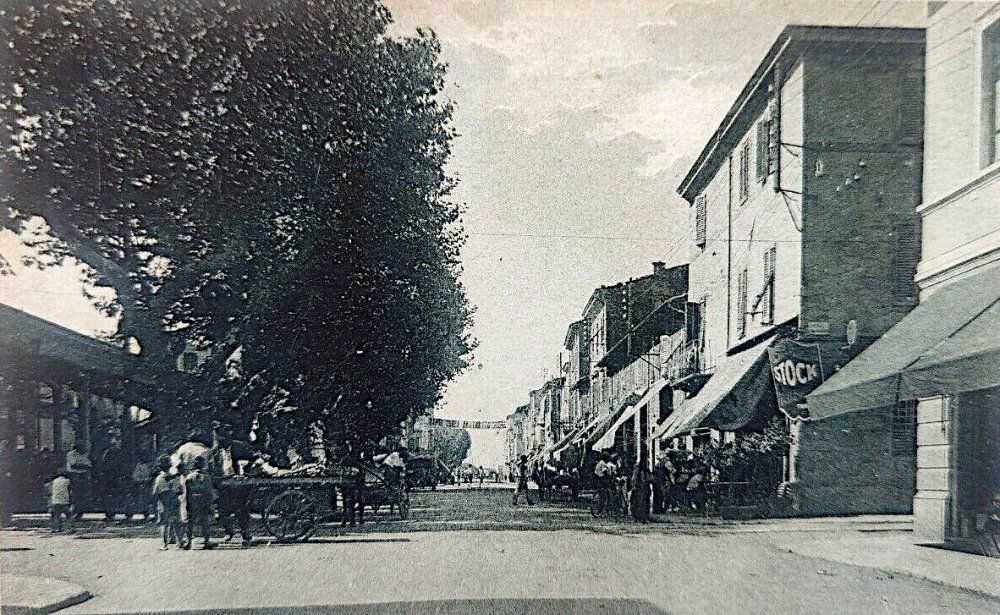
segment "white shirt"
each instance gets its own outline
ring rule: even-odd
[[[50,494],[49,503],[52,505],[70,505],[70,486],[71,482],[67,477],[58,476],[50,482]]]

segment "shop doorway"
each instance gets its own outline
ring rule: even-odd
[[[950,535],[952,539],[972,539],[981,531],[993,494],[1000,493],[1000,387],[962,394],[958,398],[957,408],[953,408],[955,465]]]

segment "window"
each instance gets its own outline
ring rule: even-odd
[[[741,203],[747,200],[749,193],[749,169],[750,147],[749,139],[743,143],[740,150],[739,161],[739,199]]]
[[[764,273],[763,290],[760,309],[762,315],[761,322],[764,325],[770,325],[774,324],[775,303],[775,270],[776,248],[773,246],[764,253],[764,262],[763,267]]]
[[[740,340],[746,336],[747,313],[747,292],[748,290],[747,281],[748,274],[746,268],[739,274],[738,281],[737,314],[737,335]]]
[[[1000,21],[996,21],[982,32],[981,79],[981,146],[982,166],[985,167],[997,162],[1000,127],[1000,107],[997,103],[1000,92]]]
[[[892,301],[895,306],[912,307],[917,304],[917,287],[915,282],[916,268],[920,259],[920,235],[919,222],[915,220],[895,220],[892,225],[893,251],[892,256],[893,262],[891,274]]]
[[[912,457],[916,455],[916,400],[898,402],[893,410],[892,423],[892,429],[891,452],[893,456]]]
[[[769,156],[768,152],[769,140],[769,122],[761,120],[756,126],[756,155],[755,159],[756,167],[756,180],[761,183],[765,182],[769,172]]]
[[[696,197],[695,202],[696,215],[695,228],[696,240],[695,242],[698,247],[705,247],[707,240],[707,199],[705,194],[701,194]]]

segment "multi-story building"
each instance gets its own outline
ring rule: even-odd
[[[804,422],[804,395],[903,317],[918,302],[913,276],[919,253],[919,228],[916,210],[920,197],[924,33],[915,29],[788,26],[776,40],[677,189],[693,208],[696,253],[690,265],[689,316],[684,340],[671,339],[674,349],[664,367],[674,392],[655,436],[665,443],[689,447],[710,436],[731,439],[759,429],[776,417],[789,423],[794,443],[774,477],[791,485],[797,507],[806,514],[907,510],[913,483],[913,449],[895,441],[893,427],[906,409],[885,408],[831,423]]]
[[[569,325],[564,342],[564,347],[569,356],[565,378],[563,399],[566,412],[564,423],[573,428],[581,427],[585,421],[589,419],[588,413],[590,384],[590,359],[589,328],[587,320],[579,320]]]
[[[506,417],[507,426],[506,431],[506,449],[507,453],[505,467],[507,479],[515,477],[521,455],[527,454],[527,450],[525,446],[524,431],[524,425],[526,418],[527,410],[527,406],[520,406],[512,413]]]
[[[571,356],[570,380],[576,378],[576,387],[587,392],[575,399],[579,409],[579,427],[565,436],[555,447],[557,455],[575,442],[574,461],[583,460],[582,454],[596,446],[604,449],[613,445],[628,459],[638,456],[637,442],[645,442],[648,438],[638,435],[649,427],[649,405],[639,401],[659,376],[659,346],[662,337],[671,335],[684,327],[688,277],[688,265],[667,268],[662,262],[655,262],[652,274],[595,290],[587,302],[582,320],[570,326],[565,345]]]
[[[920,293],[920,305],[878,341],[808,397],[811,415],[835,421],[902,401],[915,413],[917,424],[917,479],[913,508],[916,538],[922,542],[964,542],[978,531],[993,498],[1000,490],[1000,340],[996,332],[1000,324],[1000,111],[1000,5],[981,2],[927,2],[923,197],[918,209],[922,229],[921,258],[915,275]]]

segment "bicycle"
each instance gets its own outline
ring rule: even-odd
[[[601,487],[591,502],[590,507],[590,512],[594,518],[609,517],[607,518],[620,517],[624,517],[627,513],[627,505],[623,491],[620,485],[616,483],[614,487]]]

